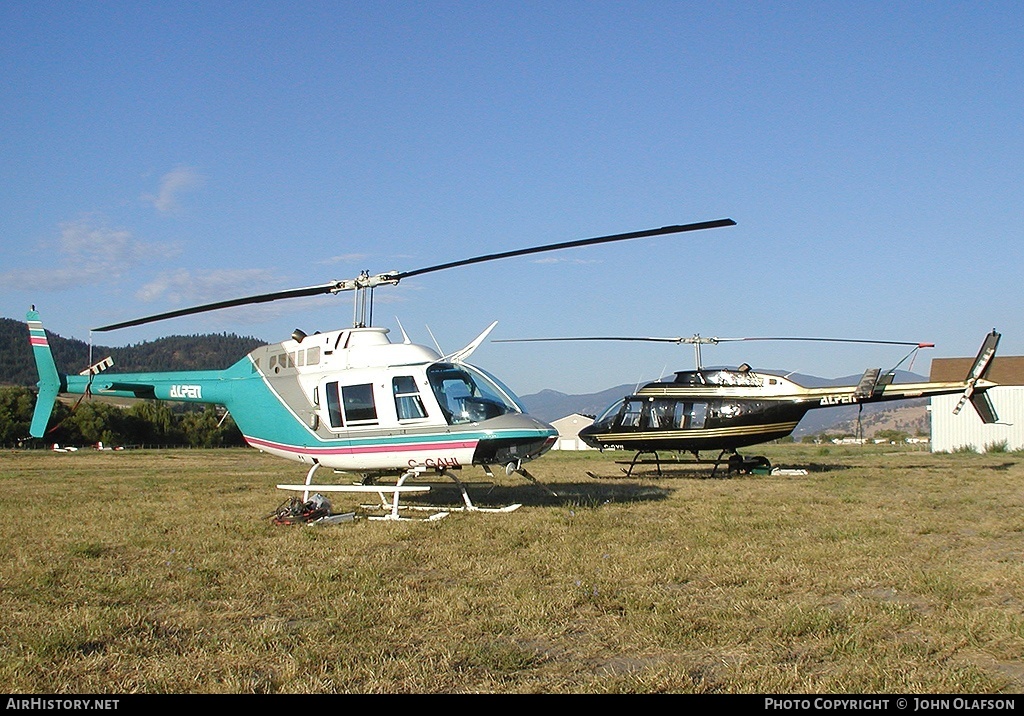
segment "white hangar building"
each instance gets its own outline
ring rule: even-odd
[[[984,424],[972,406],[966,404],[956,416],[953,411],[960,399],[960,395],[933,396],[930,400],[931,452],[953,452],[964,449],[971,449],[977,452],[986,452],[993,448],[1010,451],[1024,450],[1024,356],[997,357],[993,361],[985,378],[1000,385],[989,390],[988,394],[999,421],[992,424]],[[929,379],[933,381],[962,381],[967,376],[974,358],[939,358],[932,360]]]
[[[574,413],[550,423],[558,430],[559,437],[552,449],[561,450],[588,450],[593,449],[586,445],[578,436],[580,430],[591,425],[595,419],[578,413]]]

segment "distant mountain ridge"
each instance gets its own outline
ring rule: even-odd
[[[234,334],[207,334],[185,336],[177,335],[123,347],[93,346],[91,360],[96,362],[110,355],[114,361],[114,370],[121,372],[183,370],[202,370],[226,368],[266,342],[252,337],[241,337]],[[27,323],[7,318],[0,318],[0,384],[27,386],[35,386],[38,380],[29,342]],[[66,339],[47,330],[48,340],[58,369],[68,373],[75,373],[90,366],[90,352],[88,343],[77,339]]]

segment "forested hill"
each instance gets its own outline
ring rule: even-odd
[[[113,372],[220,369],[230,366],[254,348],[267,343],[252,337],[241,337],[234,334],[208,334],[206,335],[170,336],[153,341],[114,348],[93,345],[92,362],[97,362],[111,355],[114,361]],[[0,384],[34,386],[38,380],[29,342],[28,329],[25,322],[0,317]],[[48,339],[58,370],[70,374],[76,374],[90,365],[89,345],[82,340],[65,338],[47,331]]]

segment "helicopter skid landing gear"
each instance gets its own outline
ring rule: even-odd
[[[361,484],[312,484],[312,478],[319,466],[318,462],[314,464],[307,473],[305,484],[280,484],[276,486],[281,490],[299,491],[303,493],[302,503],[310,500],[310,492],[340,492],[377,493],[381,501],[379,508],[389,513],[384,516],[372,517],[368,519],[385,520],[396,520],[401,519],[399,512],[399,499],[400,493],[428,492],[431,487],[424,485],[405,485],[404,481],[419,474],[423,471],[414,469],[405,472],[395,486],[375,485],[370,481],[365,481]],[[435,509],[436,514],[428,518],[432,520],[440,519],[448,514],[442,509]],[[386,497],[388,493],[392,496],[390,506]],[[378,506],[367,506],[363,507],[376,508]]]
[[[432,512],[428,517],[422,518],[426,521],[436,521],[442,519],[448,515],[449,511],[445,509],[422,506],[399,505],[399,490],[396,489],[393,494],[390,506],[383,490],[379,492],[380,505],[362,505],[366,509],[380,509],[386,513],[382,515],[372,515],[367,518],[376,521],[391,521],[410,520],[414,518],[401,516],[400,510],[420,510]],[[405,472],[398,480],[396,488],[401,488],[407,479],[420,475],[425,470],[413,468]]]
[[[453,511],[482,512],[508,513],[519,509],[522,505],[517,503],[495,508],[487,508],[475,506],[470,499],[467,489],[464,484],[452,472],[442,469],[441,474],[445,475],[453,480],[459,488],[464,502],[464,507],[458,508],[449,508]]]
[[[648,454],[653,455],[657,473],[658,476],[662,476],[662,471],[659,457],[657,451],[637,451],[630,464],[628,469],[623,470],[627,477],[631,476],[632,471],[641,455]]]
[[[465,486],[451,471],[444,470],[440,472],[454,481],[459,488],[465,506],[459,507],[436,507],[421,505],[398,505],[398,492],[394,494],[393,500],[390,505],[382,491],[380,505],[362,505],[366,509],[379,509],[388,513],[381,516],[370,516],[368,519],[386,521],[415,519],[402,516],[400,511],[421,511],[435,513],[424,519],[432,521],[442,519],[452,512],[481,512],[504,513],[512,512],[520,508],[522,504],[513,504],[497,508],[485,508],[474,505]],[[419,475],[423,469],[406,471],[397,483],[400,487],[406,479]]]

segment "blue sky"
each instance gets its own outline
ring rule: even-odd
[[[451,352],[497,321],[491,339],[586,335],[812,336],[935,342],[912,367],[925,374],[931,357],[974,355],[987,330],[1002,331],[1001,354],[1024,354],[1022,258],[1024,123],[1024,12],[1019,3],[831,2],[528,2],[78,3],[13,0],[0,4],[0,217],[0,315],[19,319],[35,303],[47,328],[63,336],[90,340],[90,328],[177,308],[392,270],[406,271],[470,257],[557,242],[728,217],[738,226],[507,259],[414,277],[376,293],[373,322]],[[691,347],[645,343],[487,343],[472,358],[524,395],[546,388],[572,393],[591,392],[693,366]],[[99,345],[125,345],[168,335],[228,331],[278,342],[292,332],[344,328],[352,322],[352,293],[237,308],[91,336]],[[785,369],[832,378],[899,362],[902,348],[759,342],[705,348],[704,363]]]

